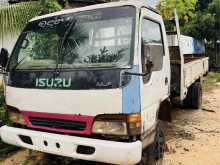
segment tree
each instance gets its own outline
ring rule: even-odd
[[[218,0],[165,0],[161,0],[160,4],[158,5],[158,9],[164,18],[171,18],[172,16],[172,11],[176,8],[180,19],[180,23],[181,29],[183,34],[192,36],[209,42],[213,42],[215,37],[219,38],[220,34],[219,35],[220,31],[216,29],[220,29],[220,1]]]
[[[216,65],[216,57],[212,59],[212,56],[214,56],[214,51],[217,50],[217,41],[220,40],[220,0],[182,0],[176,1],[178,0],[161,0],[160,5],[159,3],[158,8],[163,16],[167,18],[171,17],[171,12],[176,7],[180,18],[180,22],[181,30],[182,34],[188,35],[202,40],[206,41],[206,49],[207,53],[211,58],[210,62],[214,60]],[[187,16],[189,17],[184,17]]]
[[[211,4],[212,0],[198,0],[196,7],[196,10],[199,11],[203,11],[207,9],[210,2]]]
[[[41,5],[43,10],[42,10],[41,14],[45,14],[55,12],[61,10],[62,10],[62,6],[59,4],[57,0],[40,0],[40,5]]]
[[[220,31],[217,29],[220,29],[220,1],[218,0],[213,0],[209,3],[202,1],[198,1],[198,2],[197,6],[201,6],[197,9],[201,9],[196,12],[195,16],[188,24],[183,27],[183,32],[188,35],[189,35],[202,39],[204,39],[210,43],[214,43],[216,39],[214,38],[220,39]]]
[[[181,28],[183,33],[186,35],[188,35],[197,38],[201,40],[205,40],[209,42],[210,41],[215,37],[215,19],[212,13],[206,12],[197,12],[196,15],[189,23],[185,25]]]
[[[194,17],[195,13],[196,6],[197,0],[161,0],[157,8],[160,12],[160,13],[165,19],[169,19],[173,17],[173,10],[176,9],[177,9],[177,11],[181,24],[187,23],[188,22]]]
[[[220,27],[220,1],[218,0],[214,0],[209,4],[208,9],[208,11],[214,15],[215,23],[215,35],[219,40],[220,38],[220,29],[219,31]]]

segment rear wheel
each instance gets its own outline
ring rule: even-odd
[[[200,109],[202,105],[202,86],[200,82],[196,82],[190,86],[188,90],[187,96],[184,101],[184,107],[187,108]]]
[[[157,129],[157,134],[156,132],[154,143],[145,149],[142,154],[142,159],[140,163],[137,165],[162,165],[163,158],[164,156],[165,142],[165,138],[163,130],[162,122],[159,122]]]

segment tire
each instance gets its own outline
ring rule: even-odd
[[[136,165],[162,165],[164,155],[165,147],[165,138],[163,128],[162,122],[160,121],[159,120],[157,127],[157,131],[155,137],[154,143],[149,146],[143,151],[142,156],[141,162],[138,164]]]
[[[187,95],[183,103],[185,108],[200,109],[202,105],[202,86],[200,82],[196,82],[189,87]]]

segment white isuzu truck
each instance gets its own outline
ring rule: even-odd
[[[163,19],[157,12],[141,1],[132,0],[99,4],[73,9],[66,10],[37,17],[31,20],[21,34],[9,59],[7,50],[1,51],[0,62],[4,70],[4,88],[8,115],[10,123],[1,123],[0,132],[1,139],[6,143],[48,153],[85,160],[115,164],[131,165],[136,164],[144,165],[148,164],[153,165],[162,162],[165,140],[161,121],[170,121],[170,108],[171,102],[186,105],[192,108],[200,108],[202,101],[202,89],[201,84],[203,75],[208,72],[208,58],[191,54],[184,55],[179,28],[172,32],[166,31]],[[179,21],[174,21],[176,25]]]

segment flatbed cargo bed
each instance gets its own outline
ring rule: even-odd
[[[182,102],[186,97],[188,92],[188,88],[192,85],[197,81],[201,81],[203,76],[206,75],[209,69],[209,58],[205,56],[205,46],[204,42],[188,36],[181,35],[178,16],[176,11],[174,11],[174,18],[175,19],[166,21],[169,25],[173,25],[173,34],[169,31],[167,31],[167,35],[169,47],[170,54],[171,68],[171,97],[178,101],[178,102]]]
[[[196,57],[194,58],[188,58],[184,59],[185,62],[183,70],[184,70],[184,84],[185,88],[187,88],[201,77],[202,77],[208,72],[209,64],[209,58],[207,57]]]
[[[198,60],[206,58],[209,58],[207,57],[201,56],[203,57],[184,57],[184,62],[185,64],[188,63]]]

